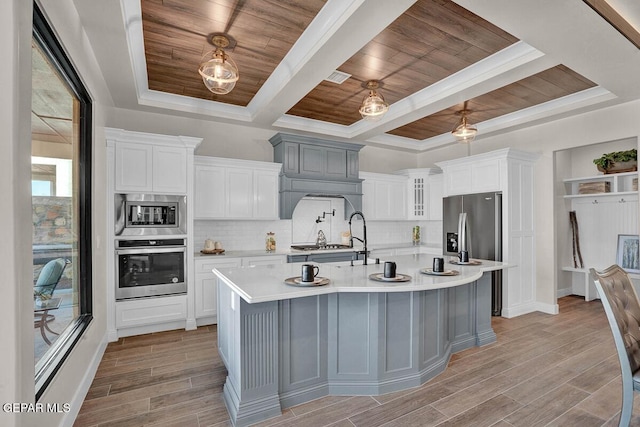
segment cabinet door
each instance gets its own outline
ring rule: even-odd
[[[273,172],[255,170],[254,173],[254,207],[253,214],[254,218],[263,219],[278,219],[279,186],[278,174]]]
[[[381,181],[375,182],[374,197],[374,205],[375,217],[378,219],[406,219],[406,183]]]
[[[296,174],[300,173],[299,162],[299,144],[297,143],[283,142],[283,159],[281,159],[283,164],[283,172],[286,174]]]
[[[253,214],[253,170],[231,169],[226,169],[225,175],[226,189],[226,217],[231,218],[251,218]]]
[[[241,266],[241,258],[215,259],[204,259],[200,258],[195,260],[195,306],[196,318],[217,316],[217,277],[212,272],[212,268],[236,268]]]
[[[375,217],[378,219],[392,219],[392,204],[390,199],[392,191],[390,183],[382,181],[378,181],[374,183],[374,207]]]
[[[329,178],[345,179],[347,175],[347,154],[346,150],[330,148],[326,148],[325,161],[325,176]]]
[[[362,183],[362,211],[366,218],[371,219],[377,219],[376,215],[375,204],[375,185],[373,181],[366,178]]]
[[[447,168],[445,172],[445,179],[446,195],[452,195],[467,194],[471,193],[471,179],[472,181],[471,167],[468,165],[456,165]]]
[[[475,162],[471,167],[471,188],[473,192],[501,191],[501,182],[500,180],[501,170],[500,166],[502,162],[498,159],[487,160]]]
[[[406,186],[406,182],[395,182],[390,184],[389,188],[390,194],[389,192],[388,203],[390,206],[390,219],[407,219],[407,207]]]
[[[186,150],[183,148],[160,146],[155,146],[153,149],[153,161],[152,165],[153,181],[153,191],[157,193],[165,193],[169,194],[174,193],[183,194],[187,193]]]
[[[304,175],[318,177],[323,177],[325,166],[325,149],[326,148],[303,144],[299,144],[300,154],[300,173]]]
[[[209,275],[207,276],[196,276],[195,297],[195,314],[196,318],[209,317],[217,315],[217,277],[214,275]]]
[[[444,182],[442,173],[429,177],[428,194],[428,205],[429,211],[428,220],[442,220],[443,216],[443,202]]]
[[[117,143],[115,149],[115,190],[119,192],[151,192],[153,187],[152,162],[152,151],[153,147],[149,145],[132,143]]]
[[[194,215],[195,219],[202,218],[222,218],[225,214],[225,176],[224,169],[212,166],[196,165],[195,170]]]
[[[409,205],[408,218],[420,220],[425,219],[428,213],[428,200],[427,196],[428,192],[428,186],[427,177],[423,175],[418,176],[411,176],[408,183],[409,189],[408,195],[409,199]]]
[[[347,156],[347,178],[351,179],[355,179],[359,178],[359,151],[347,150],[346,154]]]

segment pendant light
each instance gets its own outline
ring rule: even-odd
[[[389,108],[389,104],[385,102],[384,98],[376,91],[381,85],[379,81],[375,80],[371,80],[366,83],[366,88],[370,91],[368,96],[365,97],[359,109],[359,111],[363,119],[370,121],[376,121],[382,118]]]
[[[462,143],[470,143],[474,140],[476,136],[478,131],[476,126],[468,123],[467,116],[472,111],[471,110],[464,109],[456,113],[461,116],[461,117],[453,128],[452,133],[457,140]]]
[[[198,70],[206,87],[213,93],[221,95],[229,93],[234,87],[239,78],[239,73],[235,63],[223,49],[224,48],[236,46],[234,41],[231,45],[233,40],[226,34],[214,34],[211,38],[211,42],[216,48],[203,56]]]

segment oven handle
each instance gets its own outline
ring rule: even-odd
[[[186,252],[186,247],[183,246],[179,247],[154,247],[134,248],[120,249],[116,249],[116,254],[119,255],[144,254],[155,253],[182,253]]]

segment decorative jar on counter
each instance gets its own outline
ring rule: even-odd
[[[266,244],[266,252],[275,252],[276,248],[276,244],[275,235],[273,232],[268,232],[266,236],[265,242]]]
[[[420,226],[414,226],[412,232],[412,241],[414,245],[416,245],[420,244]]]

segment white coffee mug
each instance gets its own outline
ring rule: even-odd
[[[223,249],[222,248],[222,243],[218,241],[217,240],[214,244],[214,248],[217,250]]]
[[[215,248],[215,244],[213,240],[209,239],[208,239],[206,240],[205,241],[205,249],[208,250],[212,250]]]

